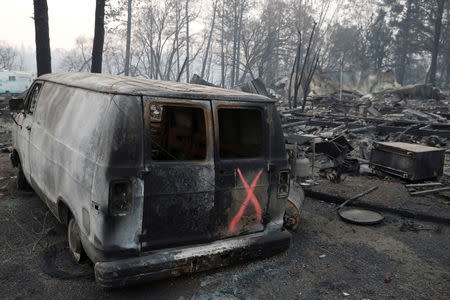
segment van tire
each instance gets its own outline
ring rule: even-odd
[[[71,217],[67,227],[67,237],[69,245],[69,250],[70,250],[75,261],[75,262],[79,263],[83,262],[86,258],[87,257],[82,245],[80,235],[80,229],[74,217],[72,215]]]
[[[17,182],[17,189],[20,190],[24,191],[28,191],[32,190],[31,187],[28,182],[24,175],[23,170],[20,163],[19,163],[18,167]]]

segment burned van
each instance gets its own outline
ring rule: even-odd
[[[289,171],[279,117],[273,101],[265,97],[231,90],[195,85],[117,76],[85,73],[63,73],[40,76],[31,86],[25,99],[23,112],[14,115],[12,164],[18,168],[18,186],[23,189],[29,184],[61,223],[67,224],[69,247],[76,260],[81,260],[85,254],[94,264],[96,280],[103,286],[119,286],[209,269],[244,260],[269,256],[289,248],[291,235],[282,228],[286,202],[289,192]]]

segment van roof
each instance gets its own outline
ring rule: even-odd
[[[72,72],[56,73],[42,75],[37,79],[45,81],[52,82],[68,86],[97,91],[105,93],[129,95],[137,95],[184,99],[197,99],[229,101],[275,102],[270,98],[260,95],[247,93],[239,91],[201,85],[148,79],[115,75],[111,75],[94,73]]]

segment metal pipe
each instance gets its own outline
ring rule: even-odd
[[[411,196],[415,196],[422,195],[430,194],[439,192],[446,191],[450,190],[450,187],[442,187],[444,188],[439,188],[428,190],[421,191],[415,192],[410,193]]]
[[[368,190],[357,195],[347,200],[337,207],[337,210],[339,210],[341,209],[347,204],[351,201],[355,200],[376,190],[377,188],[378,190],[378,186],[374,186]]]
[[[433,182],[429,183],[413,184],[409,184],[405,185],[405,187],[410,188],[419,187],[423,187],[438,186],[443,185],[442,183],[438,182]]]

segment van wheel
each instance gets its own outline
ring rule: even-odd
[[[80,234],[80,230],[75,218],[71,217],[70,221],[69,221],[67,229],[68,231],[67,235],[68,237],[69,248],[76,262],[79,263],[85,260],[86,259],[86,255],[83,248],[81,241]]]
[[[29,191],[31,190],[31,187],[26,179],[22,169],[21,164],[18,165],[17,184],[17,188],[18,190]]]

